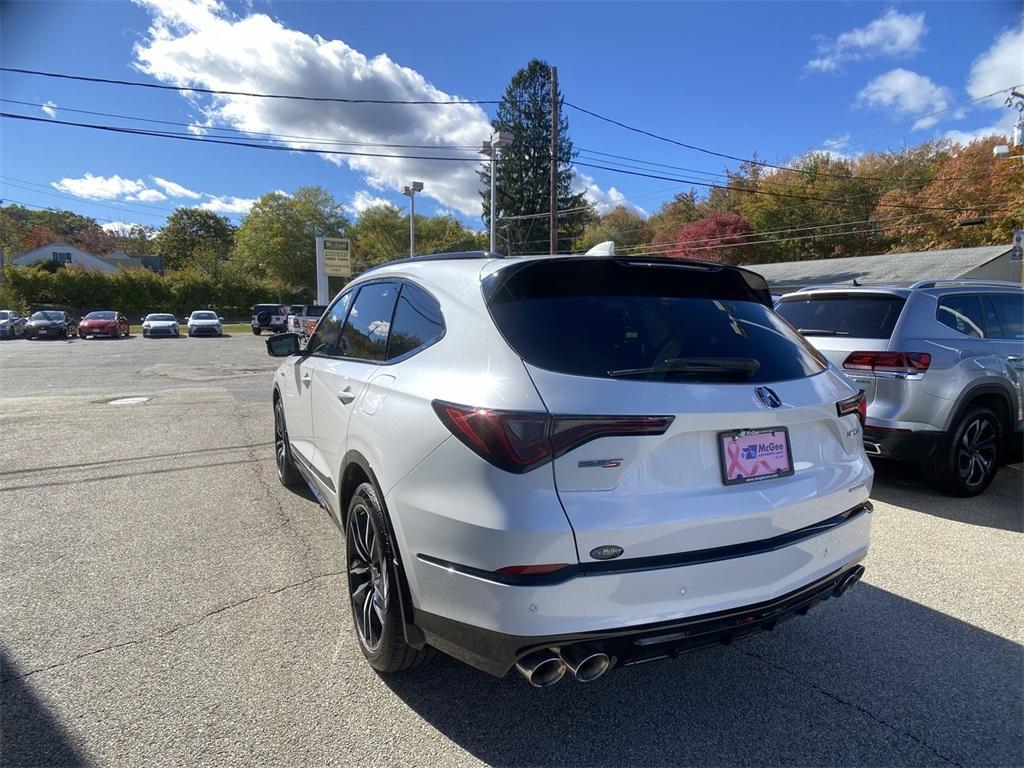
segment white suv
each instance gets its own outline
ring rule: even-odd
[[[306,482],[342,529],[356,636],[372,667],[385,673],[418,664],[437,649],[499,677],[515,666],[534,686],[552,685],[570,671],[579,681],[593,680],[609,668],[678,654],[763,629],[844,591],[861,576],[869,541],[872,471],[862,446],[863,396],[773,311],[765,281],[754,272],[706,263],[640,258],[574,256],[513,259],[478,253],[407,259],[372,269],[350,283],[328,308],[302,353],[295,333],[267,339],[269,354],[285,357],[273,384],[277,472],[288,487]]]

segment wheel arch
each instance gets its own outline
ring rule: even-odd
[[[1015,410],[1014,395],[1006,386],[995,383],[983,383],[965,389],[958,399],[957,405],[951,412],[951,417],[946,428],[947,432],[952,431],[970,408],[981,406],[987,407],[994,411],[1000,419],[1005,439],[1012,434],[1015,426],[1013,417]]]

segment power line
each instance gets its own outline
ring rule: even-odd
[[[222,96],[238,96],[269,99],[354,104],[409,105],[498,105],[500,100],[460,100],[456,99],[444,100],[414,100],[361,98],[288,94],[272,94],[255,92],[215,89],[190,86],[178,86],[146,82],[68,74],[12,67],[0,67],[0,71],[12,73],[67,80],[174,91],[178,92],[185,91]]]
[[[203,138],[192,135],[167,131],[152,131],[143,129],[59,120],[4,112],[0,112],[0,118],[24,120],[33,122],[92,129],[109,132],[180,140],[187,141],[245,147],[265,150],[330,155],[438,161],[481,162],[479,157],[443,157],[435,156],[363,152],[284,146],[286,145],[247,142],[222,138]]]
[[[58,192],[54,192],[52,186],[47,184],[4,175],[0,175],[0,183],[16,186],[25,186],[34,187],[42,189],[29,189],[25,191],[35,191],[57,197],[61,197],[77,201],[89,202],[95,204],[99,204],[87,197]],[[142,201],[128,201],[146,205],[152,209],[173,213],[176,209]],[[111,201],[101,204],[109,207],[116,207],[111,204],[119,201]],[[119,208],[130,212],[130,208]]]
[[[35,194],[45,195],[51,197],[70,199],[81,204],[86,204],[135,215],[141,215],[161,219],[166,219],[168,214],[129,208],[124,208],[108,203],[104,203],[62,194],[55,192],[50,192],[31,188],[24,185],[6,181],[0,183],[0,187],[10,187]]]
[[[466,145],[451,145],[447,146],[437,145],[366,142],[335,140],[259,131],[251,131],[226,126],[204,125],[128,115],[95,111],[9,99],[0,98],[0,102],[41,108],[50,107],[56,110],[66,112],[180,127],[229,132],[254,136],[264,136],[276,140],[298,140],[304,143],[349,146],[419,149],[431,149],[447,151],[476,151],[477,147]]]
[[[697,180],[679,178],[587,163],[577,161],[573,165],[604,170],[616,173],[675,182],[725,190],[742,192],[752,194],[762,194],[771,196],[837,204],[848,204],[852,198],[842,199],[836,199],[756,189],[750,189],[734,186],[725,186]],[[965,208],[926,206],[911,204],[889,203],[878,201],[874,205],[885,207],[905,209],[946,211],[959,212],[975,210],[969,207]],[[861,197],[876,193],[864,193],[866,194],[852,197]]]
[[[789,166],[775,164],[716,151],[697,145],[684,142],[637,127],[566,101],[564,105],[582,113],[632,132],[674,145],[713,156],[738,162],[779,170],[783,170],[806,174],[833,176],[841,178],[849,178],[842,174],[832,174]],[[1009,86],[977,99],[979,100],[1006,92],[1017,86]]]

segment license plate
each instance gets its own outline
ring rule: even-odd
[[[794,473],[788,430],[784,426],[772,429],[740,430],[719,433],[719,449],[723,484],[733,485],[789,476]]]
[[[39,332],[40,335],[46,335],[50,332],[49,331],[45,329],[41,329]]]

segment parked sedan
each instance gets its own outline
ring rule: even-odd
[[[222,320],[214,311],[204,311],[198,310],[192,312],[187,321],[188,336],[210,335],[217,336],[222,336]]]
[[[24,335],[26,339],[41,338],[68,338],[76,333],[77,323],[74,317],[63,311],[55,310],[41,310],[31,314],[25,326]]]
[[[18,312],[13,310],[0,310],[0,338],[13,339],[19,336],[24,335],[27,319],[20,316]]]
[[[179,325],[175,316],[168,313],[151,313],[145,317],[142,324],[143,335],[144,339],[159,336],[179,337]]]
[[[90,336],[97,337],[102,336],[112,338],[127,337],[130,332],[130,325],[127,317],[117,311],[94,311],[86,315],[78,325],[78,338],[85,339]]]

